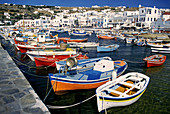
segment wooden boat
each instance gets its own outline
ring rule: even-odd
[[[58,38],[57,36],[57,42],[59,45],[60,41],[69,40],[71,38],[69,37],[60,37]]]
[[[21,37],[18,37],[14,38],[15,45],[16,44],[28,44],[28,37],[23,37],[25,36]]]
[[[109,108],[114,107],[126,106],[131,104],[137,101],[142,95],[145,91],[149,83],[150,79],[149,77],[143,74],[135,72],[131,72],[121,76],[118,78],[112,81],[110,81],[102,85],[96,89],[97,101],[98,111],[100,112]]]
[[[36,67],[42,67],[47,66],[56,67],[55,61],[56,62],[61,61],[65,61],[67,59],[68,56],[66,56],[62,57],[62,58],[56,58],[58,57],[54,58],[52,58],[44,57],[46,58],[42,57],[34,57],[35,61]],[[73,55],[69,56],[70,57],[77,57],[75,58],[79,60],[82,59],[87,59],[89,58],[85,55],[79,54],[77,55]],[[65,58],[64,58],[65,57],[67,57]]]
[[[90,47],[88,48],[95,47],[99,46],[99,43],[93,42],[79,42],[81,43],[73,42],[68,42],[69,46],[70,47],[74,48],[81,47],[86,48]]]
[[[153,55],[145,58],[142,60],[146,61],[146,66],[149,67],[156,66],[160,66],[165,62],[166,58],[166,56],[158,54],[155,54],[157,55]]]
[[[134,43],[135,45],[139,46],[143,46],[147,45],[147,43],[148,39],[140,38],[139,38],[135,40]]]
[[[116,50],[120,47],[119,46],[118,44],[112,44],[114,45],[101,46],[97,46],[97,52],[111,52]]]
[[[138,35],[140,33],[138,32],[132,32],[131,34],[134,36]]]
[[[60,33],[64,33],[69,32],[64,30],[64,29],[60,29],[55,32]]]
[[[153,41],[147,42],[147,46],[154,47],[160,47],[158,48],[166,47],[170,47],[170,43],[166,42],[164,42],[161,40],[155,40],[157,41]]]
[[[82,36],[91,35],[87,32],[83,31],[71,31],[73,32],[69,32],[69,35]]]
[[[109,57],[102,57],[98,58],[94,58],[86,59],[78,60],[76,68],[74,67],[69,70],[75,69],[74,70],[79,67],[80,68],[84,66],[85,65],[87,67],[93,66],[95,63],[101,60],[113,60]],[[61,71],[59,70],[63,70],[67,62],[68,61],[58,61],[60,62],[56,62],[56,67],[59,72]]]
[[[27,51],[26,53],[30,58],[33,62],[34,60],[35,62],[34,57],[43,57],[54,58],[63,59],[73,56],[71,55],[76,55],[77,54],[76,50],[71,50],[73,51],[70,50],[69,52],[68,48],[66,51],[49,51],[51,50],[47,51],[49,50],[45,51]]]
[[[60,45],[25,45],[17,44],[16,46],[18,47],[21,52],[21,53],[25,53],[30,50],[30,51],[33,50],[37,50],[44,49],[42,50],[49,49],[60,49]],[[63,51],[64,51],[64,50],[63,49]]]
[[[83,38],[85,39],[65,39],[62,41],[66,43],[69,42],[87,42],[88,40],[88,38]]]
[[[124,34],[120,34],[120,33],[116,35],[116,38],[121,40],[125,40],[126,36],[125,38]]]
[[[73,90],[85,89],[89,89],[96,88],[101,85],[109,81],[112,76],[112,72],[115,70],[116,71],[118,75],[117,76],[119,76],[125,71],[127,67],[127,63],[125,61],[117,60],[119,61],[104,60],[100,60],[94,64],[94,61],[92,66],[86,66],[86,64],[85,64],[82,66],[77,66],[73,67],[76,69],[68,70],[71,68],[64,67],[67,69],[62,70],[61,73],[51,74],[49,74],[51,84],[55,93],[58,94],[62,92]],[[74,59],[70,61],[72,62],[67,62],[67,66],[71,66],[73,65],[69,63],[72,63]],[[63,70],[66,73],[62,73]],[[116,77],[115,75],[115,77],[113,76],[115,79]]]
[[[107,35],[98,35],[98,38],[101,39],[106,39],[111,40],[115,38],[115,36]]]
[[[157,53],[170,53],[170,47],[155,48],[151,47],[151,51]]]
[[[131,43],[135,43],[133,42],[137,39],[133,37],[130,38],[126,37],[125,39],[125,43],[129,43],[127,44]]]

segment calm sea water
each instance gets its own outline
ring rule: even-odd
[[[167,56],[166,62],[162,66],[158,67],[146,68],[143,63],[142,59],[147,56],[152,55],[156,53],[151,53],[150,47],[143,47],[137,46],[130,44],[126,44],[120,40],[104,40],[100,39],[99,41],[100,45],[107,45],[115,43],[121,45],[117,51],[108,53],[97,53],[96,48],[87,48],[83,50],[89,53],[86,55],[90,58],[109,56],[114,60],[118,60],[123,59],[127,61],[128,67],[125,73],[132,72],[139,72],[148,75],[150,78],[150,82],[148,88],[139,100],[130,106],[114,108],[107,109],[107,114],[133,114],[131,113],[140,114],[161,114],[170,113],[170,105],[169,107],[170,99],[170,54],[163,54]],[[36,69],[31,67],[35,67],[35,63],[31,62],[29,58],[22,54],[18,51],[7,41],[1,40],[5,49],[8,51],[11,56],[20,61],[16,61],[16,63],[23,72],[30,83],[36,92],[43,101],[51,87],[51,85],[48,79],[48,73],[54,73],[56,72],[55,68],[41,69]],[[49,105],[64,106],[71,105],[82,101],[90,97],[95,94],[95,88],[90,90],[82,90],[72,91],[64,95],[58,96],[54,94],[53,89],[45,101],[45,105]],[[96,96],[90,100],[77,106],[63,109],[52,110],[50,109],[51,113],[54,114],[62,113],[63,114],[94,114],[98,113],[97,107],[97,103]],[[95,41],[99,39],[93,33],[91,36],[81,37],[75,37],[71,36],[71,38],[84,38],[88,37],[90,41]],[[69,37],[67,33],[63,34],[59,34],[59,37]]]

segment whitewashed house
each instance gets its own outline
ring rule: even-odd
[[[14,26],[21,27],[33,27],[35,23],[35,20],[27,19],[23,19],[25,20],[20,20],[14,24],[16,25]]]
[[[152,31],[155,32],[153,31],[161,32],[165,32],[163,31],[170,32],[170,13],[168,12],[164,12],[166,13],[163,13],[162,17],[157,19],[156,21],[151,24]]]
[[[111,12],[106,14],[108,15],[106,16],[104,16],[103,23],[103,27],[106,28],[110,28],[119,29],[122,24],[124,24],[125,21],[123,17],[123,12]]]
[[[139,14],[138,21],[137,25],[143,27],[149,27],[150,28],[151,27],[151,23],[155,21],[159,18],[160,18],[161,14],[160,10],[154,6],[154,8],[150,7],[143,7],[139,8]]]
[[[162,15],[162,17],[165,21],[169,19],[170,19],[170,12],[164,12]]]

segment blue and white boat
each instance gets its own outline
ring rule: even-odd
[[[69,32],[64,30],[64,29],[60,29],[55,32],[60,33],[64,33]]]
[[[69,32],[69,35],[81,36],[92,35],[90,33],[83,31],[77,30],[75,31]]]
[[[92,61],[92,64],[91,61],[86,61],[86,64],[81,63],[80,65],[78,64],[74,67],[72,63],[76,63],[73,58],[67,63],[67,66],[65,66],[65,69],[62,69],[61,73],[51,74],[49,74],[51,85],[53,85],[53,89],[56,94],[58,94],[66,91],[84,89],[91,89],[96,88],[105,83],[109,81],[111,78],[114,79],[121,75],[127,68],[127,64],[125,61],[117,60],[119,61],[105,60],[100,60],[96,62]],[[119,75],[114,75],[113,71],[114,71]],[[72,66],[72,69],[68,68],[68,66]]]
[[[92,66],[97,62],[101,60],[111,60],[111,58],[109,57],[99,57],[101,58],[97,58],[85,59],[77,60],[77,64],[76,67],[71,68],[74,69],[86,67]],[[55,62],[56,66],[56,67],[59,72],[64,69],[65,65],[66,65],[68,60],[66,61],[61,61]],[[70,62],[71,60],[71,59],[75,62],[74,58],[70,58]]]
[[[96,89],[97,99],[97,104],[99,113],[100,112],[109,108],[114,107],[126,106],[131,104],[137,101],[142,95],[145,91],[149,83],[150,79],[149,77],[143,74],[135,72],[131,72],[121,76],[119,78],[115,79],[104,84]]]
[[[101,46],[97,46],[97,52],[111,52],[116,50],[120,47],[119,46],[118,44],[111,44],[113,45]]]
[[[93,42],[79,42],[81,43],[75,42],[68,42],[66,43],[70,46],[68,47],[75,48],[81,47],[84,48],[90,48],[99,46],[99,43]]]

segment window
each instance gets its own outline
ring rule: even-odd
[[[151,14],[151,9],[148,9],[147,14]]]
[[[155,15],[157,13],[156,9],[155,11]]]
[[[156,18],[154,18],[154,21],[156,21]]]
[[[152,17],[151,20],[152,22]]]
[[[149,18],[148,16],[148,20],[149,22]]]

